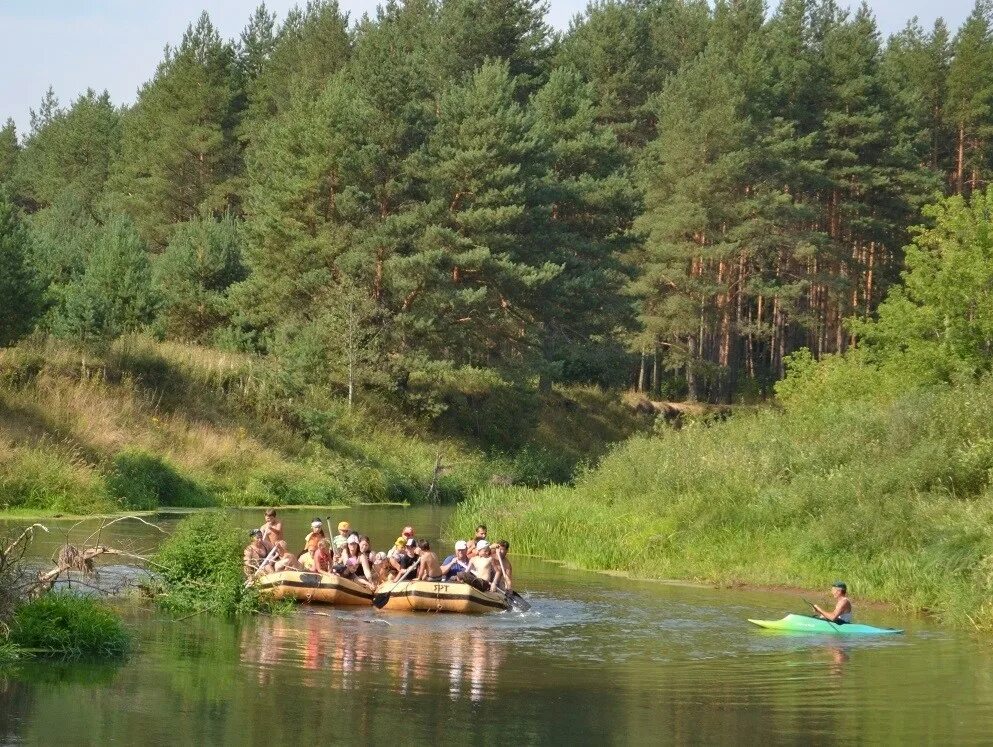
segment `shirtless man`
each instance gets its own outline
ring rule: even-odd
[[[816,604],[812,605],[814,609],[821,618],[838,624],[851,623],[853,610],[851,602],[847,596],[847,585],[841,581],[835,581],[831,588],[831,592],[836,602],[833,612],[827,612]]]
[[[265,511],[265,523],[260,530],[263,532],[263,539],[270,548],[275,546],[276,544],[284,539],[282,522],[277,519],[276,510],[271,508]]]
[[[492,546],[494,555],[493,559],[496,566],[500,573],[500,587],[503,591],[508,592],[512,591],[512,565],[507,555],[509,548],[509,541],[502,539]]]
[[[439,582],[443,580],[443,572],[437,556],[430,548],[429,542],[422,538],[418,543],[420,562],[417,574],[417,580]]]

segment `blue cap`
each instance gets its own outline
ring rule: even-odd
[[[837,588],[841,589],[845,594],[847,591],[847,586],[845,582],[841,581],[835,581],[832,585],[833,588]]]

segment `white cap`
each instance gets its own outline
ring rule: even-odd
[[[376,562],[380,562],[385,561],[387,556],[385,552],[380,551],[376,554],[375,558]]]
[[[478,551],[489,548],[490,544],[485,540],[479,540],[475,546],[476,550]]]
[[[411,547],[416,546],[416,540],[413,538],[409,538],[406,542],[406,547]]]
[[[460,540],[455,543],[455,551],[462,550],[467,550],[468,546],[467,542],[463,540]]]
[[[349,536],[347,540],[347,544],[359,544],[359,540],[358,535],[354,534],[353,534]]]
[[[319,520],[315,520],[311,522],[311,524],[312,528],[316,529],[320,529],[323,525]]]

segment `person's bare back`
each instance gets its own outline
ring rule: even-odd
[[[443,573],[437,554],[430,550],[430,543],[426,540],[419,540],[418,545],[420,550],[419,557],[418,580],[439,581],[443,579]]]

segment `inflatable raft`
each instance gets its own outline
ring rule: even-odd
[[[854,623],[837,624],[824,619],[804,615],[790,614],[780,620],[765,620],[749,619],[748,621],[765,629],[797,633],[807,633],[837,635],[866,635],[899,634],[904,632],[900,629],[884,628]]]
[[[483,592],[467,584],[454,582],[404,581],[398,584],[391,582],[384,583],[376,590],[376,594],[389,593],[389,600],[381,609],[393,611],[420,611],[462,613],[481,613],[507,610],[509,606],[504,593]]]
[[[321,574],[304,571],[284,571],[263,576],[256,582],[260,588],[269,592],[279,599],[293,599],[306,603],[319,603],[335,605],[371,605],[373,593],[370,589],[354,581],[332,574]]]

